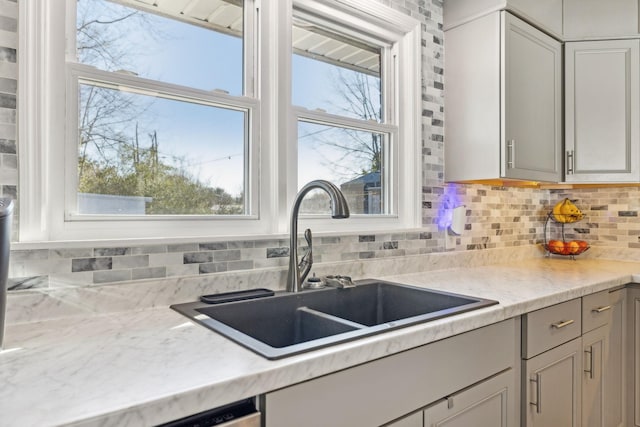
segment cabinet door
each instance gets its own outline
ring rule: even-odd
[[[421,411],[405,417],[401,419],[385,425],[383,427],[424,427],[423,420],[423,414]]]
[[[425,409],[424,414],[424,427],[465,427],[469,426],[480,427],[499,427],[516,426],[513,404],[513,389],[514,374],[511,369],[453,395]]]
[[[626,331],[626,289],[610,292],[611,319],[607,327],[607,336],[608,340],[607,351],[607,357],[604,363],[604,381],[603,385],[604,405],[604,426],[611,427],[621,427],[625,425],[625,415],[627,400],[624,383],[627,376],[626,361],[627,346],[625,337]]]
[[[625,384],[625,295],[626,291],[623,289],[610,292],[605,291],[587,296],[583,298],[583,322],[584,330],[589,330],[583,335],[584,367],[582,394],[583,426],[595,426],[618,427],[624,425],[626,403]]]
[[[504,97],[502,113],[503,117],[502,176],[509,178],[548,181],[557,181],[561,179],[562,112],[561,107],[561,44],[523,21],[503,11],[504,23],[504,46],[503,53],[504,75],[502,92]]]
[[[604,384],[608,379],[605,373],[606,365],[609,355],[608,349],[609,345],[608,332],[608,324],[589,332],[583,335],[583,363],[582,400],[582,418],[584,427],[602,427],[606,425],[604,419]]]
[[[636,182],[640,180],[640,112],[639,105],[640,69],[639,62],[640,40],[610,40],[606,41],[574,42],[565,44],[565,135],[566,157],[565,178],[566,182]]]
[[[627,305],[628,309],[627,316],[627,329],[629,348],[628,353],[629,371],[627,389],[630,404],[628,411],[627,426],[640,427],[640,285],[636,284],[627,289]]]
[[[523,415],[526,427],[545,427],[552,426],[577,427],[581,425],[581,402],[580,391],[582,375],[582,349],[581,338],[578,338],[523,362],[524,366],[523,391]]]

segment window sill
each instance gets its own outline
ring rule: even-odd
[[[191,237],[163,237],[141,238],[103,239],[73,240],[59,240],[24,242],[11,242],[11,250],[27,250],[73,248],[89,248],[98,247],[162,245],[229,241],[251,241],[284,240],[288,242],[289,233],[275,233],[273,234],[237,235],[218,236],[206,235]],[[425,228],[398,228],[376,229],[370,228],[361,230],[339,231],[321,231],[313,232],[314,238],[359,236],[364,234],[369,235],[376,235],[406,233],[425,233]],[[303,233],[299,233],[300,238]]]

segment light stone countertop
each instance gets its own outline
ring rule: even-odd
[[[4,350],[0,352],[0,426],[32,425],[137,426],[158,424],[296,383],[464,332],[567,300],[640,280],[640,263],[583,258],[577,260],[536,258],[500,264],[395,275],[378,278],[451,292],[498,300],[501,304],[447,318],[413,326],[275,361],[270,361],[187,319],[165,306],[125,312],[96,314],[9,325],[6,332]]]

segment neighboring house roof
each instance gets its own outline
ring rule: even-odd
[[[341,184],[341,188],[358,185],[359,186],[365,185],[368,186],[380,186],[381,183],[380,172],[371,172],[360,176],[350,181]]]

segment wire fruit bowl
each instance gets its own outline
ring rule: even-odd
[[[549,242],[544,244],[544,247],[550,254],[568,256],[573,256],[578,255],[588,250],[590,247],[585,241],[577,240],[572,240],[568,242],[560,240],[550,240]]]
[[[567,240],[565,237],[565,224],[571,224],[578,221],[567,221],[569,220],[558,221],[556,217],[553,213],[549,213],[544,225],[544,241],[543,246],[547,253],[547,256],[554,255],[565,256],[575,260],[575,256],[583,253],[590,248],[589,244],[583,240]],[[555,224],[560,226],[560,236],[556,239],[551,239],[550,223]]]

